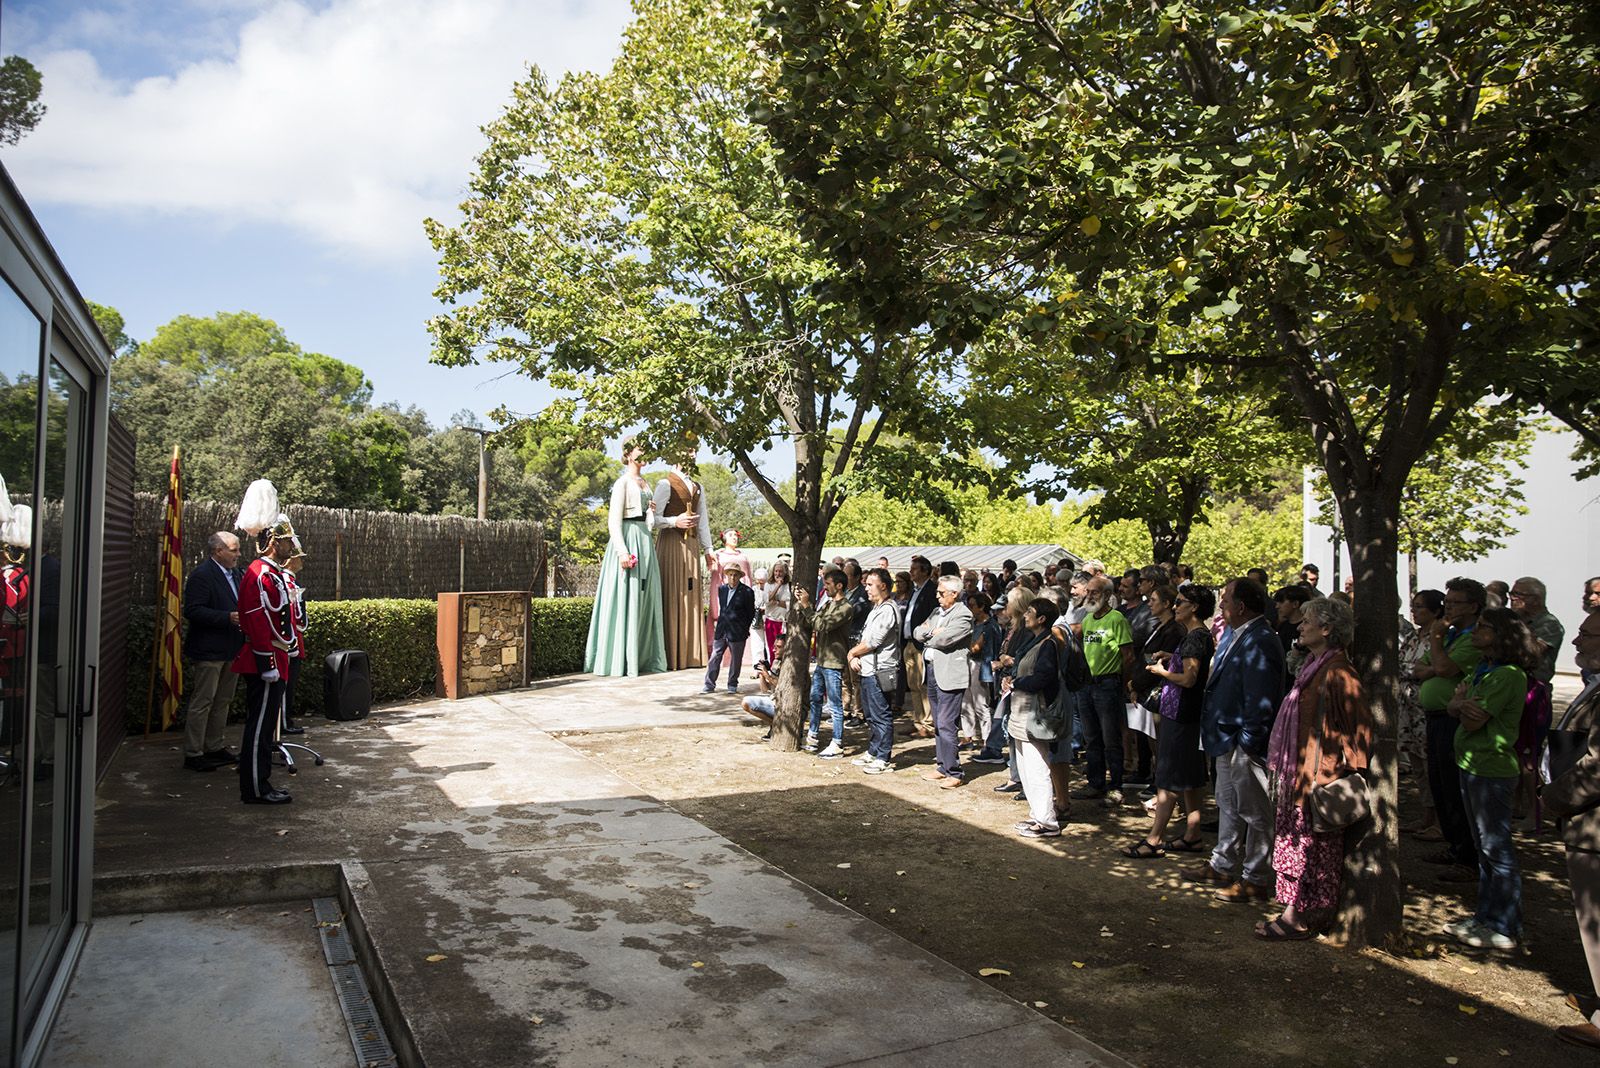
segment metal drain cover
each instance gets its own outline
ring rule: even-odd
[[[355,958],[338,900],[334,898],[319,898],[312,901],[318,933],[359,1068],[397,1068],[397,1058],[374,1006],[360,967]]]

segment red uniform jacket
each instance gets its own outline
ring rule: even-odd
[[[289,654],[295,641],[291,602],[281,566],[266,557],[259,557],[249,565],[239,587],[238,609],[245,642],[231,667],[234,672],[242,674],[261,674],[273,665],[284,679],[288,678]]]
[[[0,692],[12,695],[19,692],[25,672],[24,668],[27,649],[28,615],[30,608],[30,575],[21,565],[7,564],[0,568]]]
[[[293,572],[285,569],[281,573],[291,597],[291,616],[294,635],[293,647],[289,654],[290,658],[301,659],[305,658],[305,635],[307,618],[303,594],[297,595],[300,588]]]

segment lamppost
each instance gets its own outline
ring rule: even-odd
[[[469,428],[479,436],[479,443],[478,456],[479,461],[478,478],[477,514],[478,520],[487,520],[487,473],[486,442],[487,438],[494,431],[481,428]]]

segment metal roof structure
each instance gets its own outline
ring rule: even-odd
[[[823,548],[822,559],[826,562],[837,556],[856,559],[866,568],[876,566],[879,557],[887,557],[890,571],[908,570],[912,555],[924,555],[937,567],[945,561],[953,561],[962,569],[1000,571],[1004,560],[1015,560],[1019,571],[1042,570],[1047,565],[1066,561],[1075,567],[1082,559],[1061,546],[1053,544],[1032,545],[935,545],[913,546],[830,546]],[[781,556],[794,556],[790,547],[757,548],[745,547],[744,551],[754,567],[770,568]]]

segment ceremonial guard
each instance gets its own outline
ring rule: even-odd
[[[259,479],[248,488],[236,526],[255,537],[260,554],[248,567],[239,590],[238,610],[245,641],[231,669],[245,677],[247,712],[238,767],[242,800],[248,804],[281,804],[290,802],[291,795],[270,785],[271,758],[290,671],[290,656],[296,641],[293,607],[284,565],[294,552],[294,532],[287,516],[279,510],[276,490],[270,482]]]
[[[0,522],[0,598],[0,743],[9,748],[21,742],[26,721],[25,695],[29,615],[31,606],[31,578],[25,565],[26,553],[31,544],[32,510],[28,505],[11,505],[0,480],[0,510],[5,516]]]
[[[290,735],[305,734],[305,728],[295,723],[293,712],[296,687],[306,655],[305,641],[307,614],[305,603],[305,589],[298,583],[298,574],[303,566],[306,554],[297,535],[290,538],[293,550],[282,572],[289,592],[294,635],[293,648],[290,653],[290,671],[285,692],[282,722],[282,733]]]

